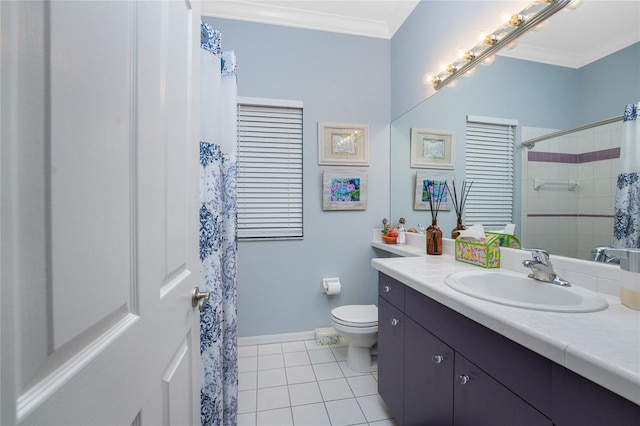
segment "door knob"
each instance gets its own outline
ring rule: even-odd
[[[201,292],[199,288],[200,287],[195,286],[192,292],[192,307],[194,307],[198,306],[199,311],[203,311],[205,303],[209,300],[210,296],[210,292]]]

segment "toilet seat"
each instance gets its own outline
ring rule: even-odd
[[[378,326],[378,310],[376,305],[345,305],[333,309],[331,312],[332,319],[338,324],[350,327],[359,328]]]

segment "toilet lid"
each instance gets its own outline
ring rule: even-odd
[[[352,324],[358,327],[365,327],[376,326],[378,322],[378,310],[376,305],[347,305],[334,308],[330,313],[337,322],[345,324]]]

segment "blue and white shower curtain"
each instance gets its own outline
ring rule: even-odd
[[[236,183],[237,168],[236,147],[236,100],[235,55],[231,52],[221,52],[220,32],[211,28],[207,23],[201,23],[201,122],[200,153],[200,249],[201,270],[200,289],[211,293],[211,297],[201,313],[200,328],[202,368],[201,407],[201,425],[235,425],[237,420],[238,374],[237,369],[237,303],[236,280],[237,234]]]
[[[615,203],[614,241],[613,246],[617,248],[640,248],[640,118],[640,102],[626,105],[623,117],[623,137],[620,155],[620,172],[618,176]]]

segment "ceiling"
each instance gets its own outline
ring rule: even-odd
[[[575,10],[562,10],[551,18],[544,30],[522,36],[517,47],[510,51],[502,50],[501,55],[575,68],[580,67],[636,42],[640,41],[640,0],[583,0],[582,5]],[[243,0],[203,0],[202,5],[202,15],[224,18],[335,32],[390,39],[419,2],[418,0]]]

